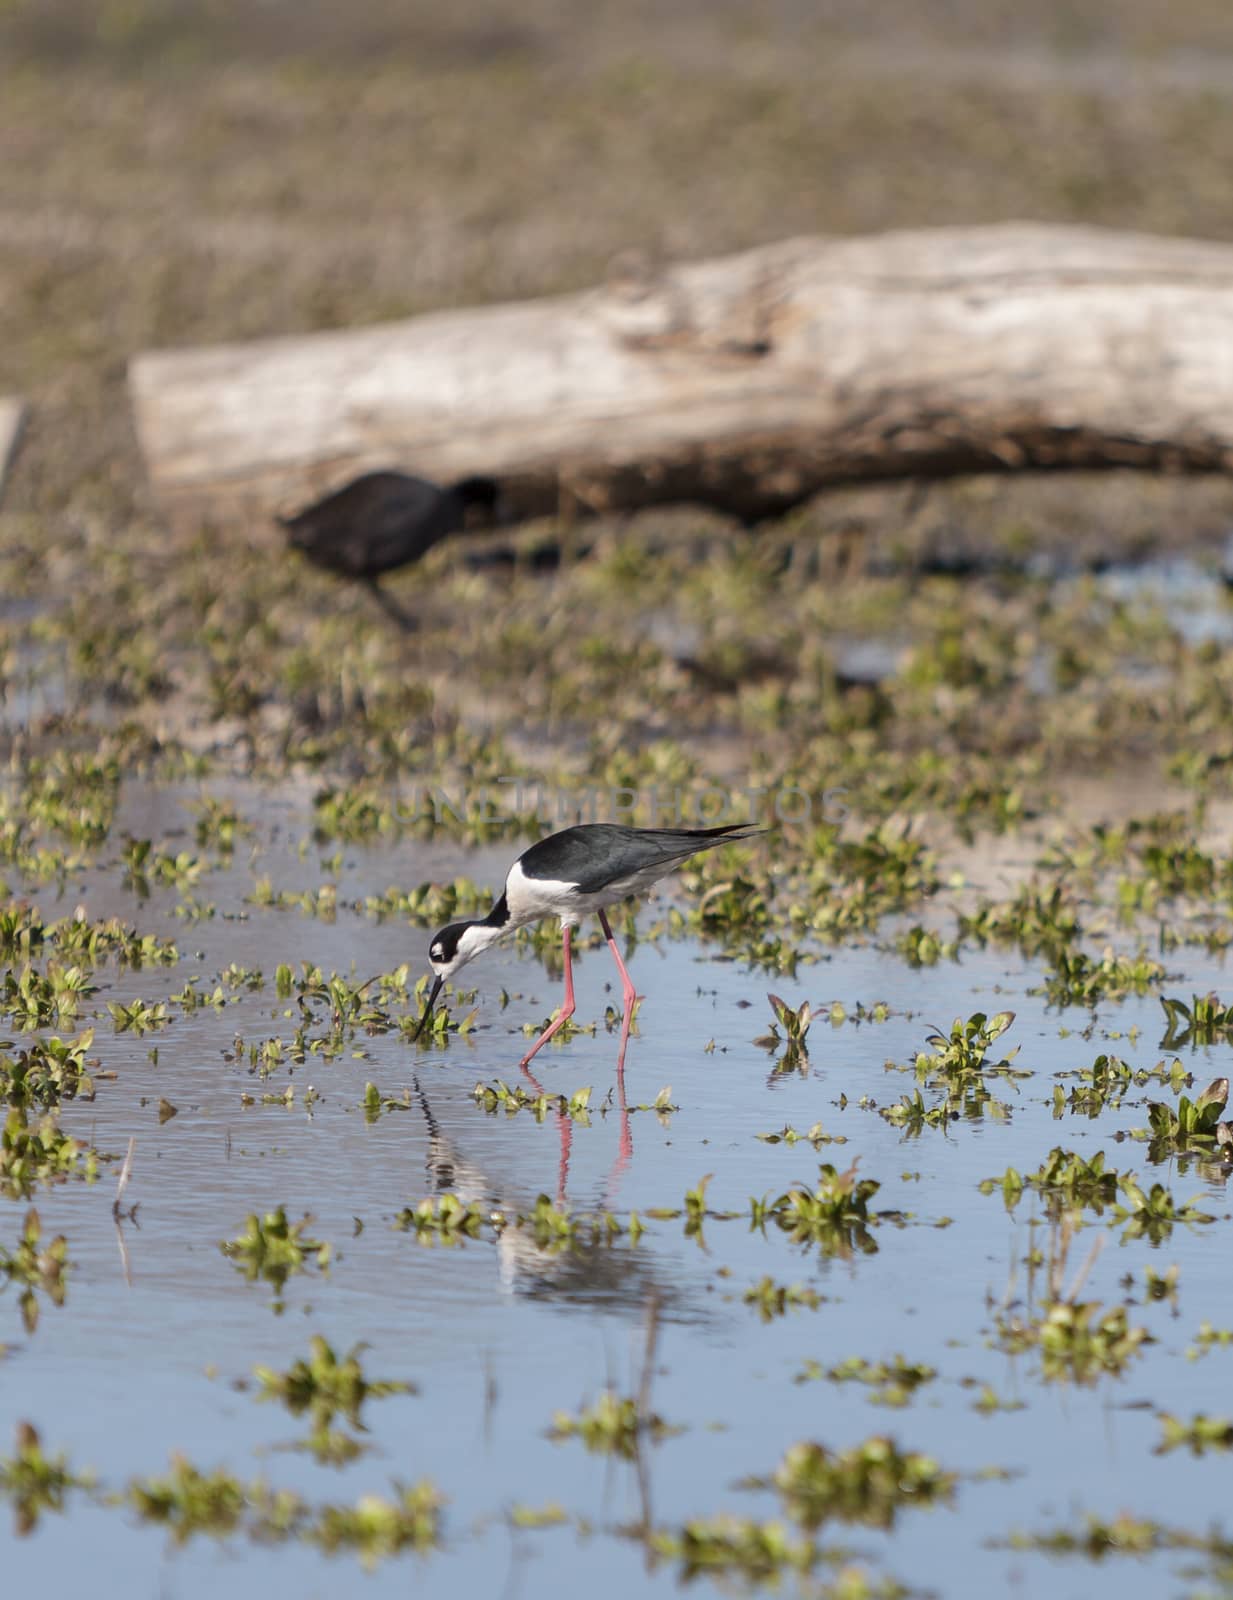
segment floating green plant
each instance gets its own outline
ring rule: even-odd
[[[33,1335],[39,1320],[38,1293],[44,1294],[56,1306],[63,1306],[66,1290],[66,1273],[69,1265],[67,1241],[63,1235],[54,1236],[46,1245],[42,1245],[42,1225],[37,1210],[30,1208],[25,1215],[22,1235],[13,1251],[0,1245],[0,1288],[19,1285],[19,1304],[25,1331]]]
[[[1035,1316],[1023,1318],[1002,1313],[997,1320],[997,1344],[1012,1355],[1032,1348],[1040,1352],[1042,1374],[1047,1381],[1072,1382],[1079,1385],[1093,1384],[1101,1375],[1120,1375],[1151,1338],[1146,1329],[1130,1324],[1125,1306],[1107,1308],[1099,1303],[1055,1300]]]
[[[534,1094],[519,1085],[512,1088],[499,1079],[489,1086],[478,1082],[472,1094],[479,1106],[489,1114],[502,1110],[511,1116],[522,1110],[528,1110],[537,1122],[542,1122],[551,1114],[565,1115],[584,1126],[589,1125],[590,1086],[568,1096],[562,1095]]]
[[[980,1011],[967,1019],[956,1018],[948,1035],[937,1030],[926,1038],[932,1050],[918,1053],[915,1063],[916,1076],[922,1081],[954,1088],[987,1075],[1026,1076],[1023,1072],[1016,1073],[1011,1064],[1018,1053],[1018,1047],[999,1060],[989,1061],[989,1054],[996,1042],[1016,1020],[1014,1012],[1004,1011],[990,1017]]]
[[[60,1183],[73,1176],[92,1182],[97,1175],[97,1152],[62,1132],[54,1112],[50,1112],[32,1127],[23,1108],[13,1107],[9,1112],[0,1137],[0,1192],[15,1196],[28,1196],[36,1186]]]
[[[1201,1224],[1213,1222],[1216,1218],[1199,1210],[1194,1201],[1178,1205],[1166,1185],[1155,1183],[1146,1192],[1133,1177],[1124,1174],[1119,1177],[1119,1189],[1127,1203],[1114,1206],[1113,1213],[1114,1219],[1125,1224],[1124,1239],[1148,1238],[1155,1245],[1170,1235],[1175,1224]]]
[[[903,1451],[890,1437],[874,1436],[843,1451],[832,1451],[817,1442],[804,1441],[791,1446],[769,1479],[748,1479],[749,1487],[775,1489],[791,1519],[807,1531],[814,1531],[827,1521],[836,1520],[890,1529],[903,1509],[950,1502],[958,1476],[942,1469],[933,1457],[914,1451]]]
[[[35,1040],[15,1056],[0,1053],[0,1095],[13,1106],[50,1108],[68,1100],[89,1100],[94,1098],[94,1082],[86,1067],[86,1057],[94,1038],[94,1029],[87,1029],[70,1040],[62,1040],[55,1036]]]
[[[1185,1421],[1167,1413],[1160,1413],[1158,1419],[1162,1428],[1162,1437],[1154,1452],[1158,1454],[1165,1454],[1184,1446],[1192,1455],[1199,1456],[1210,1450],[1226,1451],[1233,1448],[1233,1421],[1224,1417],[1214,1417],[1199,1413]]]
[[[1159,1101],[1148,1100],[1149,1126],[1147,1130],[1135,1130],[1136,1137],[1146,1135],[1149,1141],[1149,1159],[1156,1162],[1192,1148],[1210,1152],[1217,1148],[1227,1151],[1233,1144],[1233,1124],[1223,1121],[1229,1090],[1229,1079],[1222,1077],[1213,1080],[1193,1102],[1185,1093],[1180,1095],[1176,1108]]]
[[[490,1219],[490,1213],[477,1204],[463,1201],[450,1192],[422,1200],[414,1207],[403,1208],[396,1217],[395,1224],[400,1230],[414,1233],[422,1241],[454,1242],[466,1237],[476,1238]]]
[[[982,1193],[989,1194],[999,1187],[1008,1210],[1013,1210],[1025,1189],[1034,1190],[1056,1209],[1091,1209],[1098,1215],[1115,1204],[1120,1176],[1115,1169],[1106,1169],[1103,1150],[1088,1159],[1075,1152],[1054,1147],[1035,1173],[1024,1175],[1009,1167],[1000,1179],[986,1179],[979,1186]]]
[[[75,1489],[90,1489],[93,1485],[93,1476],[78,1474],[70,1468],[63,1453],[51,1457],[45,1452],[39,1433],[28,1421],[17,1423],[14,1454],[7,1458],[0,1456],[0,1493],[13,1503],[16,1532],[23,1537],[32,1532],[45,1512],[63,1512],[69,1492]]]
[[[549,1436],[557,1442],[578,1438],[591,1453],[615,1455],[628,1460],[635,1459],[642,1439],[655,1442],[675,1431],[664,1420],[633,1397],[622,1397],[607,1389],[592,1406],[584,1408],[575,1415],[560,1411],[555,1414]]]
[[[906,1405],[920,1387],[936,1379],[938,1370],[928,1364],[910,1362],[900,1354],[883,1361],[871,1362],[864,1357],[854,1356],[828,1368],[815,1361],[809,1361],[793,1379],[795,1383],[823,1380],[839,1383],[856,1382],[870,1387],[870,1403],[895,1407]]]
[[[786,1314],[788,1310],[803,1307],[816,1310],[823,1300],[817,1291],[799,1283],[790,1285],[776,1283],[769,1275],[764,1277],[745,1291],[743,1298],[746,1304],[756,1306],[763,1322],[769,1322]]]
[[[1233,1007],[1226,1007],[1214,992],[1203,996],[1193,995],[1189,1004],[1177,998],[1161,996],[1161,1005],[1166,1017],[1166,1031],[1161,1043],[1161,1049],[1178,1049],[1209,1045],[1226,1040],[1233,1031]]]
[[[362,1443],[333,1425],[339,1416],[359,1432],[366,1431],[360,1415],[366,1400],[416,1392],[413,1385],[403,1380],[373,1380],[366,1378],[358,1358],[364,1347],[358,1344],[340,1358],[324,1338],[316,1334],[310,1341],[309,1354],[281,1373],[267,1367],[253,1368],[260,1400],[278,1400],[295,1416],[307,1413],[312,1427],[304,1445],[320,1462],[343,1465],[362,1451]]]
[[[816,1244],[824,1255],[849,1256],[855,1250],[872,1255],[878,1248],[869,1229],[880,1220],[879,1214],[869,1212],[869,1201],[881,1186],[876,1180],[857,1178],[855,1161],[841,1172],[828,1162],[820,1165],[817,1185],[796,1185],[772,1201],[751,1201],[751,1223],[760,1228],[771,1220],[796,1244]]]
[[[243,1232],[234,1239],[221,1242],[220,1248],[249,1282],[261,1279],[274,1287],[276,1308],[280,1308],[282,1291],[289,1278],[314,1268],[324,1271],[328,1268],[332,1253],[329,1244],[312,1238],[305,1232],[312,1219],[307,1216],[297,1223],[290,1223],[282,1206],[260,1217],[252,1213],[247,1219]]]

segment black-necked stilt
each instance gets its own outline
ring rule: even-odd
[[[575,1012],[571,957],[571,932],[585,916],[596,912],[621,977],[625,1016],[624,1043],[636,994],[605,913],[607,907],[645,890],[699,852],[760,831],[749,824],[730,824],[701,829],[640,829],[614,824],[583,824],[553,834],[527,849],[510,867],[503,892],[485,918],[449,924],[430,941],[429,957],[436,979],[416,1033],[417,1038],[445,981],[512,929],[552,916],[559,916],[563,932],[565,994],[562,1008],[519,1064],[524,1067]]]
[[[380,576],[421,558],[435,543],[466,526],[488,524],[496,520],[499,494],[497,482],[486,476],[470,476],[444,487],[426,479],[395,471],[374,471],[363,475],[289,518],[278,518],[287,533],[289,543],[315,565],[345,577],[355,578],[368,584],[388,611],[392,606],[376,581]]]

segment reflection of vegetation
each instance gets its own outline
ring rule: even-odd
[[[43,1292],[56,1307],[63,1305],[66,1291],[65,1274],[69,1264],[67,1240],[63,1235],[58,1235],[42,1246],[42,1228],[38,1212],[32,1207],[26,1213],[22,1234],[14,1250],[10,1251],[0,1245],[0,1286],[20,1285],[19,1303],[26,1333],[34,1333],[39,1319],[37,1292]]]
[[[315,1268],[328,1269],[332,1251],[329,1245],[308,1236],[306,1231],[312,1219],[308,1217],[292,1224],[281,1206],[261,1217],[253,1214],[248,1217],[243,1232],[233,1240],[223,1241],[220,1247],[250,1282],[262,1279],[274,1287],[276,1308],[281,1307],[281,1294],[289,1278]]]
[[[64,1511],[69,1490],[90,1487],[92,1478],[71,1471],[64,1454],[50,1456],[44,1451],[38,1431],[29,1422],[18,1422],[14,1453],[10,1458],[0,1457],[0,1495],[10,1499],[14,1508],[16,1532],[22,1536],[35,1530],[43,1513]]]
[[[957,1475],[943,1470],[931,1456],[901,1449],[891,1439],[876,1435],[844,1451],[833,1452],[815,1442],[801,1442],[791,1447],[769,1480],[751,1480],[756,1486],[772,1488],[780,1495],[788,1515],[803,1528],[811,1532],[830,1519],[890,1529],[903,1509],[948,1502],[953,1496]]]
[[[822,1255],[850,1256],[855,1249],[865,1254],[875,1254],[878,1248],[870,1230],[880,1219],[879,1214],[869,1212],[869,1201],[881,1186],[876,1180],[857,1178],[855,1161],[842,1172],[829,1162],[820,1165],[817,1185],[796,1185],[772,1201],[752,1201],[750,1215],[755,1226],[764,1227],[767,1221],[773,1222],[794,1244],[818,1244]]]
[[[645,1409],[634,1397],[622,1397],[606,1390],[593,1405],[574,1415],[561,1411],[555,1415],[550,1434],[555,1441],[578,1438],[590,1452],[613,1454],[632,1461],[636,1455],[641,1439],[657,1440],[674,1431],[655,1413]]]
[[[1233,1029],[1233,1007],[1226,1007],[1213,992],[1205,996],[1194,995],[1189,1004],[1178,998],[1161,996],[1161,1004],[1166,1014],[1167,1028],[1160,1046],[1165,1049],[1183,1049],[1188,1046],[1210,1045],[1225,1040]]]
[[[333,1425],[340,1416],[358,1432],[366,1431],[360,1415],[366,1400],[414,1392],[411,1384],[397,1380],[369,1380],[364,1374],[358,1357],[363,1346],[356,1346],[340,1359],[326,1340],[318,1335],[311,1338],[308,1359],[300,1358],[284,1373],[263,1366],[253,1369],[260,1399],[277,1399],[295,1416],[307,1413],[312,1427],[304,1446],[320,1461],[343,1464],[362,1452],[362,1443]]]
[[[793,1381],[799,1383],[821,1379],[837,1383],[857,1382],[870,1388],[869,1400],[874,1404],[897,1407],[907,1404],[918,1388],[937,1378],[937,1369],[925,1363],[910,1362],[897,1354],[888,1360],[872,1362],[861,1356],[854,1356],[828,1368],[815,1361],[809,1361]]]

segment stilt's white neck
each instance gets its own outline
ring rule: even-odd
[[[469,962],[505,935],[511,929],[509,923],[497,926],[490,925],[484,922],[474,922],[461,934],[456,955],[464,961]]]

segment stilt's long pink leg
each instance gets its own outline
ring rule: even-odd
[[[525,1069],[531,1060],[576,1011],[572,975],[571,946],[572,928],[567,925],[564,930],[563,941],[565,992],[564,1001],[559,1013],[543,1032],[520,1062],[520,1066]]]
[[[601,909],[598,914],[605,937],[621,976],[623,996],[626,1012],[628,1012],[633,1003],[643,998],[636,994],[634,985],[622,959],[605,912]]]

